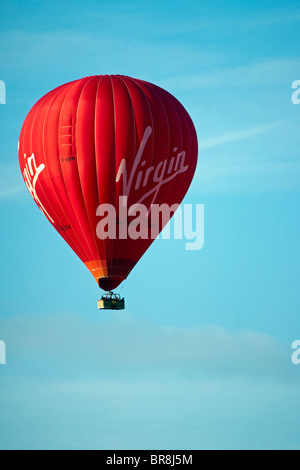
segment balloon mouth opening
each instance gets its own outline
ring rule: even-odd
[[[122,276],[110,276],[112,277],[107,277],[99,278],[98,280],[98,284],[101,289],[105,291],[111,291],[118,287],[124,280],[125,278]]]

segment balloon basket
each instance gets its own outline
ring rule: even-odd
[[[113,292],[109,292],[109,293],[103,295],[101,299],[101,300],[98,301],[98,309],[101,310],[121,310],[125,309],[125,299],[121,298],[119,294],[114,294]]]

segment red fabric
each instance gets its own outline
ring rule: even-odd
[[[52,91],[39,100],[29,113],[22,127],[19,144],[19,158],[21,170],[27,185],[35,201],[54,227],[86,265],[104,290],[110,290],[118,286],[126,277],[151,244],[153,239],[99,239],[95,231],[100,219],[96,214],[97,207],[102,203],[112,204],[119,213],[119,196],[126,194],[125,165],[127,177],[127,185],[131,187],[128,194],[128,207],[140,201],[149,208],[152,203],[180,204],[190,185],[196,168],[198,148],[195,128],[187,112],[177,99],[161,88],[147,82],[124,76],[105,76],[88,77],[66,84]],[[162,173],[166,181],[160,185]],[[129,175],[135,170],[132,180]]]

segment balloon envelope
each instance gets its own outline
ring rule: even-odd
[[[35,202],[50,222],[88,268],[103,290],[113,290],[125,279],[153,241],[153,237],[125,236],[132,216],[126,218],[125,203],[127,208],[134,208],[136,204],[143,204],[150,214],[153,204],[173,206],[181,203],[189,187],[195,172],[198,151],[196,131],[189,115],[179,101],[166,91],[156,85],[140,80],[118,75],[88,77],[65,84],[48,93],[35,104],[27,116],[22,128],[19,141],[19,163],[25,182]],[[115,208],[115,234],[105,237],[105,223],[101,225],[108,213],[104,208]],[[158,221],[158,232],[168,221]]]

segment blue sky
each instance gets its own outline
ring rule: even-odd
[[[0,79],[6,82],[6,105],[0,105],[0,168],[1,262],[0,339],[6,343],[7,365],[0,365],[0,449],[300,449],[299,420],[300,367],[291,364],[291,342],[300,338],[299,299],[300,107],[291,103],[292,82],[300,78],[299,34],[300,12],[298,2],[168,1],[29,1],[2,1],[0,27]],[[29,109],[44,94],[59,85],[86,75],[119,73],[147,80],[167,89],[183,103],[195,123],[199,141],[199,165],[185,203],[205,204],[205,244],[201,251],[185,251],[185,240],[156,240],[122,287],[127,303],[126,311],[99,313],[96,307],[100,293],[93,278],[37,209],[25,187],[18,167],[17,146],[20,129]]]

